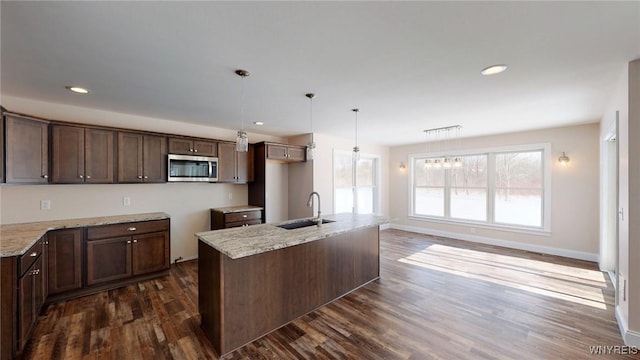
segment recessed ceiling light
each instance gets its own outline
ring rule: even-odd
[[[492,65],[481,70],[481,74],[484,75],[492,75],[500,73],[506,70],[507,69],[507,65],[503,64],[495,64],[497,65]]]
[[[81,87],[75,86],[66,86],[65,88],[75,93],[82,94],[87,94],[91,92],[87,89]]]
[[[254,121],[253,123],[256,125],[260,126],[264,125],[264,123],[260,121]]]

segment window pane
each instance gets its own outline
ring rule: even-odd
[[[374,194],[374,187],[357,187],[358,195],[358,214],[373,214]]]
[[[497,189],[495,195],[495,222],[499,223],[540,227],[542,226],[542,190],[524,190],[502,189]]]
[[[353,208],[353,192],[351,187],[345,188],[340,188],[336,187],[335,190],[335,205],[334,203],[336,213],[351,213]]]
[[[334,159],[334,178],[336,187],[352,187],[352,158],[350,154],[335,154]]]
[[[425,158],[422,159],[416,159],[414,165],[415,186],[438,186],[436,187],[444,186],[444,174],[445,172],[443,168],[425,167]]]
[[[415,198],[414,200],[415,214],[420,215],[444,216],[444,188],[415,188]]]
[[[463,156],[459,157],[462,162],[462,167],[455,167],[451,169],[451,187],[487,187],[487,155],[483,155]]]
[[[487,191],[484,189],[475,189],[455,188],[451,190],[451,199],[450,210],[452,218],[485,221],[487,220]]]
[[[356,182],[357,186],[374,186],[374,159],[359,159],[357,165]]]
[[[542,188],[543,184],[542,167],[542,151],[533,151],[529,152],[522,152],[504,153],[496,154],[496,187],[501,188]]]

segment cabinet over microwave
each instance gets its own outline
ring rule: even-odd
[[[212,157],[187,155],[169,154],[168,157],[168,176],[167,178],[169,182],[218,182],[218,157]]]

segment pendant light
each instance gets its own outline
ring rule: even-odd
[[[442,168],[448,169],[452,167],[452,160],[449,155],[445,155],[442,166],[444,167]],[[450,151],[449,141],[450,137],[450,128],[446,128],[448,129],[444,129],[445,133],[444,146],[448,149],[446,150]]]
[[[429,146],[430,140],[430,131],[428,130],[424,130],[424,131],[426,135],[426,150],[427,156],[430,156]],[[424,162],[424,166],[427,168],[431,168],[434,166],[434,162],[431,158],[427,158]]]
[[[251,74],[246,70],[239,69],[234,72],[241,77],[241,129],[237,132],[236,143],[236,151],[241,152],[248,152],[248,136],[244,128],[244,78]]]
[[[461,150],[460,149],[459,136],[460,138],[460,131],[462,127],[459,125],[458,125],[455,127],[456,131],[456,142],[455,146],[457,151]],[[462,164],[462,159],[458,156],[457,155],[454,159],[454,163],[453,166],[456,167],[462,167],[463,163]]]
[[[304,95],[310,100],[310,133],[311,137],[310,141],[307,145],[307,160],[312,160],[314,156],[314,153],[316,145],[314,141],[313,126],[313,99],[314,99],[316,95],[312,93],[308,93]]]
[[[357,161],[360,157],[360,149],[358,145],[358,115],[359,109],[356,108],[351,110],[355,113],[355,146],[353,147],[353,151],[352,156],[353,154],[353,160]]]

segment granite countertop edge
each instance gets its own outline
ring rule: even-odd
[[[232,213],[248,211],[263,210],[264,208],[265,207],[250,205],[243,205],[241,206],[234,206],[215,208],[211,208],[211,210],[218,211],[225,214]]]
[[[372,215],[362,215],[340,214],[326,216],[322,219],[334,220],[335,222],[324,224],[319,228],[314,226],[291,230],[281,229],[278,225],[297,222],[307,220],[312,218],[297,219],[275,224],[263,224],[246,227],[203,232],[195,234],[198,239],[232,259],[237,259],[319,240],[351,231],[384,224],[391,222],[389,218]]]
[[[37,222],[20,223],[0,225],[0,257],[9,257],[22,255],[42,237],[49,231],[55,230],[93,226],[110,225],[123,223],[169,219],[169,215],[163,212],[156,212],[154,213],[146,213],[83,218],[45,221]]]

